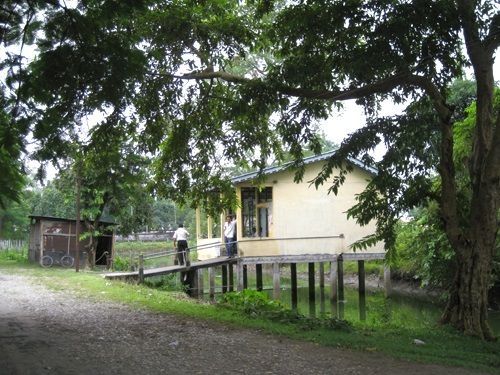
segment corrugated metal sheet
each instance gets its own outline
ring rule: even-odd
[[[311,164],[320,161],[326,160],[335,154],[336,150],[333,150],[322,154],[304,158],[303,160],[305,165]],[[259,175],[259,171],[255,171],[236,176],[230,180],[235,184],[250,181],[254,179]],[[289,162],[282,165],[268,167],[262,170],[262,175],[269,175],[280,172],[284,171],[292,165],[292,162]],[[377,170],[373,167],[367,166],[361,161],[357,159],[353,158],[348,158],[347,161],[352,164],[360,168],[373,175],[377,174]]]

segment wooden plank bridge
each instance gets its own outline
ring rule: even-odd
[[[117,272],[108,273],[104,274],[104,278],[109,279],[135,279],[142,282],[144,278],[183,272],[196,271],[200,269],[214,267],[231,264],[236,264],[237,258],[219,257],[216,258],[200,261],[191,262],[189,266],[185,265],[175,265],[146,269],[139,267],[139,269],[135,271]]]

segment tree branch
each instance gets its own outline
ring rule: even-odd
[[[500,47],[500,12],[499,12],[493,16],[490,25],[490,29],[489,34],[485,40],[485,43],[486,49],[492,53],[499,47]]]
[[[353,99],[358,99],[369,95],[388,92],[400,86],[411,85],[419,87],[432,97],[432,99],[440,103],[445,103],[437,88],[428,78],[414,75],[408,72],[404,72],[380,80],[380,81],[372,83],[356,88],[345,90],[318,90],[303,88],[297,88],[281,84],[275,86],[278,91],[286,95],[304,98],[337,101],[343,101]],[[229,82],[241,84],[260,83],[265,83],[263,80],[246,78],[223,71],[201,71],[178,75],[168,75],[171,77],[186,80],[196,80],[219,79]],[[439,110],[444,110],[443,106],[438,106]]]

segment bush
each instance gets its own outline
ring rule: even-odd
[[[437,210],[437,205],[432,204],[419,212],[416,218],[407,223],[401,223],[397,229],[396,251],[391,263],[396,275],[398,275],[402,278],[419,280],[423,286],[430,286],[442,288],[446,288],[451,282],[454,276],[456,267],[455,260],[455,254],[451,247],[443,230],[441,224]]]
[[[113,262],[113,269],[117,271],[126,271],[131,270],[131,266],[130,259],[128,258],[117,256],[115,256]]]
[[[11,261],[19,263],[28,263],[28,255],[27,251],[23,250],[3,250],[5,251],[0,251],[0,259],[3,260]]]
[[[351,325],[346,321],[335,318],[324,318],[308,317],[300,314],[296,311],[285,308],[279,301],[273,300],[265,293],[247,289],[240,292],[224,293],[219,303],[223,307],[235,309],[251,317],[257,318],[258,317],[281,323],[290,323],[299,325],[302,329],[306,329],[310,330],[320,328],[342,330],[351,330]]]
[[[145,280],[145,285],[151,288],[167,291],[178,290],[182,289],[177,282],[178,274],[172,272],[172,274],[161,276],[150,278]]]

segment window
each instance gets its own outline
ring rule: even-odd
[[[272,214],[272,187],[267,187],[260,190],[256,188],[242,188],[241,191],[242,213],[242,231],[243,237],[268,237]]]

